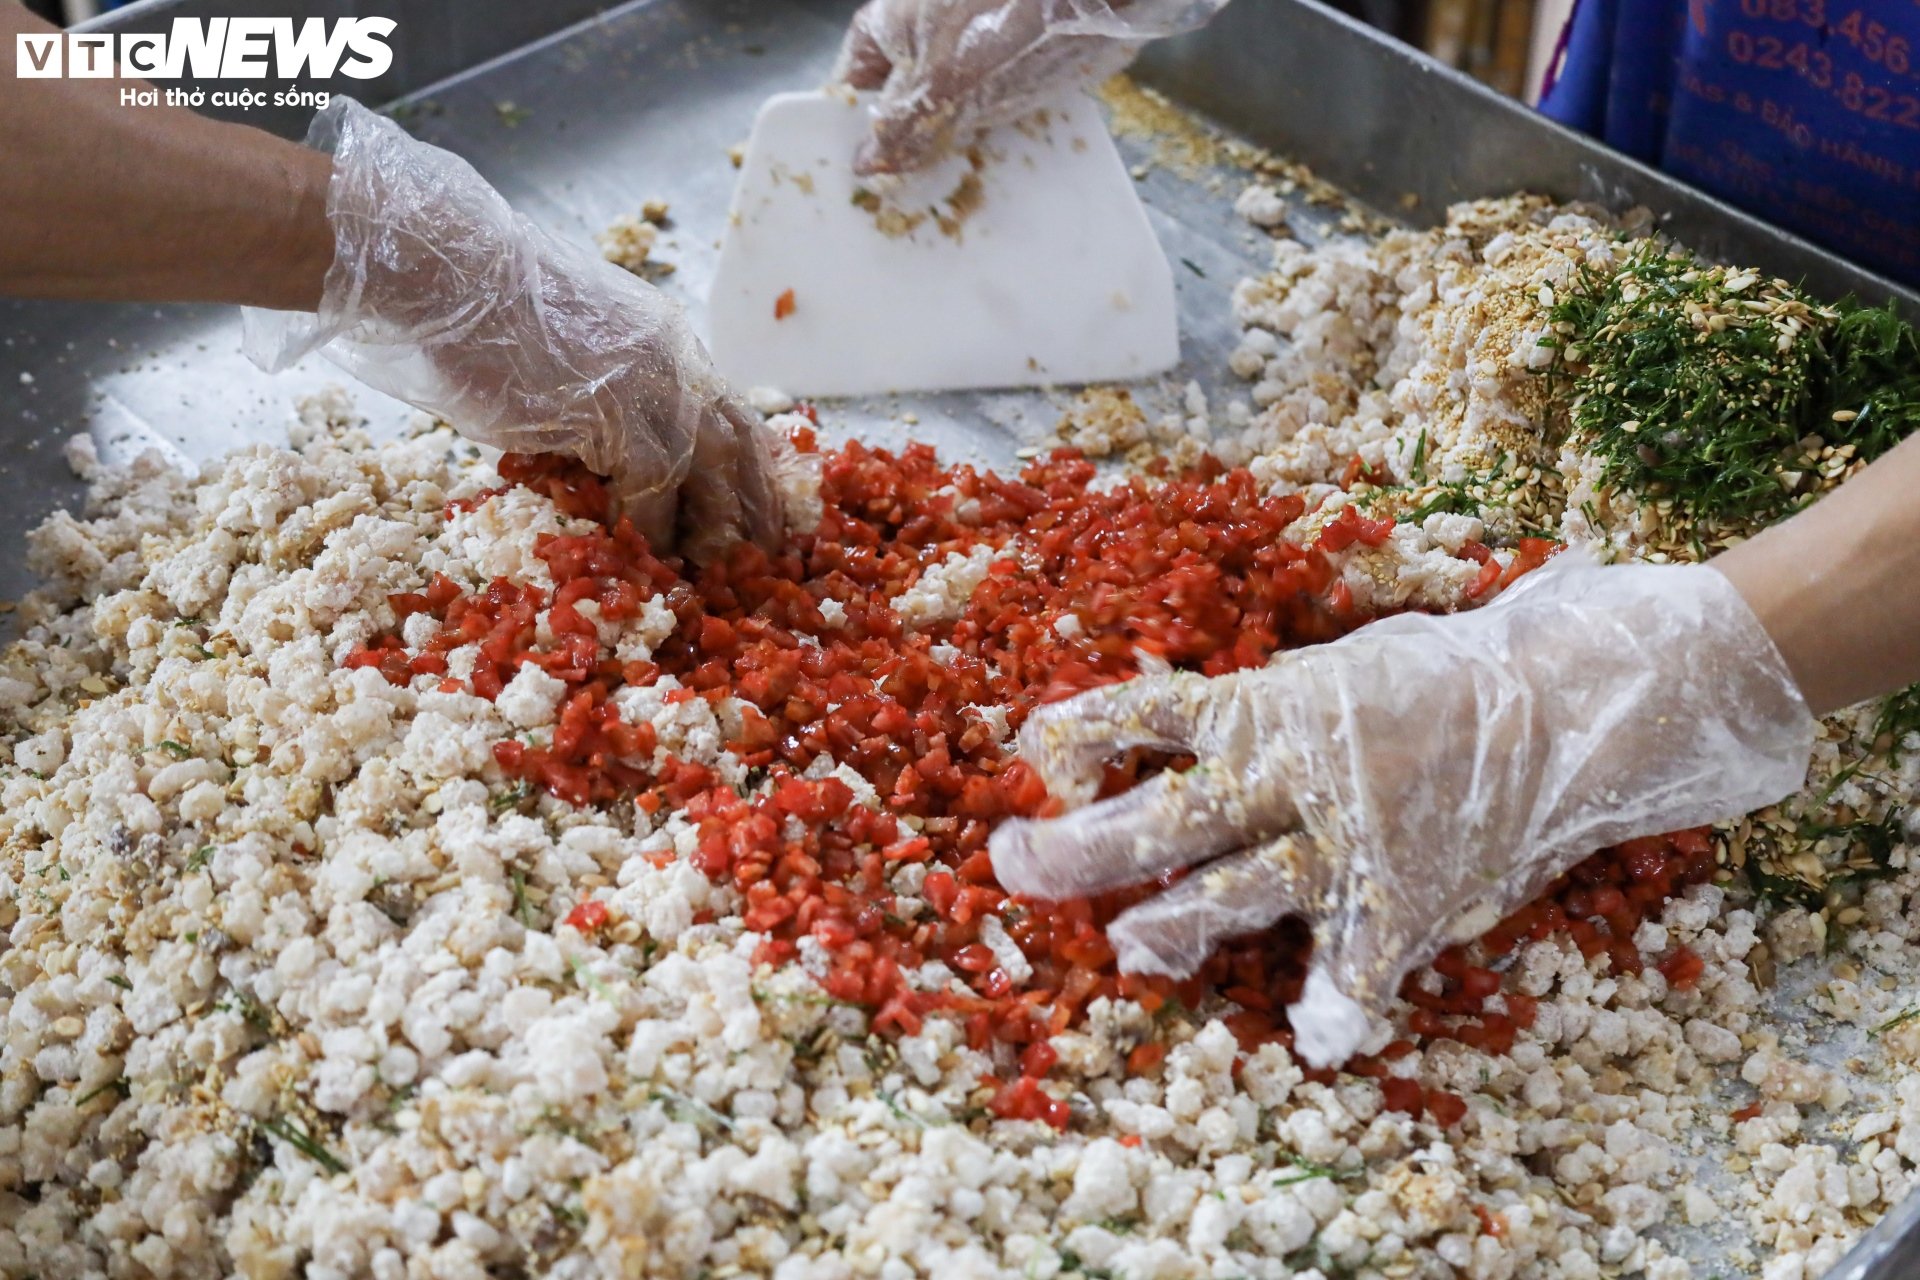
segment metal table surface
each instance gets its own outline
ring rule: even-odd
[[[609,9],[598,0],[254,0],[248,14],[386,14],[399,20],[394,71],[367,91],[369,102],[391,101],[413,131],[466,157],[520,209],[559,234],[587,238],[651,198],[669,201],[674,222],[655,252],[678,269],[662,283],[699,321],[734,178],[726,149],[745,138],[754,110],[769,92],[823,81],[853,5],[842,0],[641,0]],[[1824,292],[1893,300],[1920,315],[1920,298],[1570,132],[1309,0],[1240,0],[1203,32],[1152,47],[1138,69],[1141,78],[1255,142],[1304,161],[1357,197],[1415,220],[1439,217],[1450,200],[1529,189],[1613,205],[1644,204],[1697,250],[1805,280]],[[253,440],[282,441],[295,398],[347,378],[317,359],[270,378],[240,356],[238,315],[228,309],[0,301],[0,417],[8,447],[0,460],[0,539],[17,550],[0,558],[0,598],[14,598],[32,586],[19,550],[25,530],[81,493],[60,457],[60,443],[74,431],[89,431],[109,459],[149,448],[196,463]],[[1246,393],[1225,367],[1238,335],[1228,304],[1233,282],[1268,263],[1268,239],[1231,213],[1236,174],[1147,163],[1140,185],[1158,234],[1175,261],[1185,356],[1180,370],[1139,393],[1151,412],[1175,407],[1184,381],[1197,380],[1212,398]],[[1021,446],[1051,433],[1066,393],[1020,392],[871,398],[835,406],[833,428],[874,441],[928,440],[947,455],[1006,465]],[[1834,1274],[1837,1280],[1888,1280],[1920,1273],[1920,1197],[1893,1213]],[[170,18],[228,12],[226,0],[148,0],[91,25],[112,30],[163,30]],[[354,398],[376,431],[398,430],[410,411],[360,388]],[[1309,242],[1327,231],[1337,212],[1300,203],[1294,229]],[[285,112],[243,117],[287,134],[304,123]],[[1152,141],[1122,136],[1130,161],[1151,161]]]

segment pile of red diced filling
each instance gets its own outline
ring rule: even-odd
[[[1303,984],[1311,938],[1298,921],[1225,946],[1187,982],[1119,974],[1103,925],[1156,886],[1062,904],[1013,899],[994,882],[987,834],[1005,816],[1046,814],[1048,795],[978,709],[1001,708],[1014,729],[1035,705],[1134,675],[1144,661],[1215,674],[1261,665],[1279,650],[1331,640],[1365,623],[1330,557],[1356,544],[1381,545],[1394,527],[1347,506],[1304,546],[1282,536],[1307,510],[1302,496],[1264,496],[1250,474],[1213,465],[1096,488],[1092,464],[1063,449],[1011,478],[940,462],[924,445],[893,453],[855,443],[821,454],[823,519],[773,554],[745,544],[702,570],[654,554],[628,522],[611,518],[608,493],[596,477],[560,457],[507,455],[501,479],[548,495],[563,513],[598,523],[589,534],[545,537],[538,546],[556,589],[497,580],[474,592],[440,576],[422,592],[391,597],[398,622],[425,612],[440,630],[417,651],[390,632],[348,657],[404,685],[423,675],[491,699],[529,662],[569,686],[550,745],[501,740],[494,753],[505,773],[574,805],[633,803],[651,815],[673,807],[699,826],[699,869],[738,888],[763,962],[789,964],[809,936],[831,956],[825,993],[868,1009],[876,1032],[913,1034],[931,1013],[960,1019],[974,1048],[1009,1045],[1019,1064],[991,1104],[997,1115],[1067,1125],[1067,1106],[1040,1086],[1056,1060],[1049,1041],[1102,995],[1135,1000],[1150,1012],[1231,1002],[1226,1020],[1246,1047],[1292,1040],[1283,1014]],[[1510,991],[1488,966],[1523,942],[1565,932],[1589,957],[1607,951],[1616,970],[1639,970],[1632,933],[1674,893],[1713,874],[1713,853],[1703,831],[1632,842],[1594,855],[1477,944],[1439,957],[1439,982],[1410,980],[1404,1038],[1344,1070],[1378,1078],[1390,1107],[1453,1123],[1466,1111],[1461,1098],[1390,1074],[1386,1063],[1440,1037],[1502,1053],[1534,1018],[1533,1001]],[[682,685],[669,698],[739,699],[746,728],[731,748],[765,780],[744,797],[699,763],[656,759],[655,728],[621,720],[611,695],[670,675]],[[958,619],[909,630],[890,603],[929,566],[985,546],[998,557]],[[658,596],[678,621],[649,662],[616,662],[579,604],[594,600],[603,620],[630,619]],[[1480,598],[1545,560],[1553,545],[1531,540],[1504,564],[1478,543],[1459,553],[1484,565],[1470,597]],[[1017,982],[981,939],[982,921],[997,916],[1032,968]],[[905,975],[934,959],[965,978],[967,994],[914,989]],[[925,863],[921,913],[896,912],[895,872],[903,863]],[[838,778],[802,776],[821,757],[858,772],[883,798],[877,811]],[[1134,755],[1110,766],[1107,791],[1123,789],[1148,770],[1183,763]],[[565,922],[590,934],[613,923],[606,904],[586,901]],[[1702,962],[1681,950],[1660,966],[1674,986],[1691,986]],[[449,676],[448,654],[471,644],[480,653],[469,680]],[[1132,1051],[1130,1070],[1152,1071],[1166,1050],[1154,1041]],[[799,431],[796,446],[818,453],[811,431]],[[551,641],[535,639],[543,611]]]

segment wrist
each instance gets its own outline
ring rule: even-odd
[[[1861,683],[1862,672],[1834,661],[1836,618],[1859,606],[1858,592],[1848,588],[1849,566],[1864,563],[1860,556],[1846,555],[1835,563],[1809,553],[1799,530],[1790,523],[1772,529],[1718,557],[1707,566],[1729,582],[1778,653],[1813,714],[1828,714],[1875,692]]]
[[[1706,565],[1590,565],[1562,556],[1523,580],[1512,597],[1511,618],[1483,609],[1492,634],[1460,637],[1467,651],[1490,655],[1520,683],[1507,738],[1519,752],[1530,742],[1561,761],[1567,793],[1586,805],[1574,847],[1600,847],[1613,839],[1590,840],[1594,821],[1621,838],[1715,821],[1772,802],[1800,785],[1813,741],[1814,723],[1796,671],[1761,617],[1727,576]],[[1520,845],[1552,843],[1531,837]]]
[[[291,312],[317,309],[334,255],[334,238],[327,214],[332,158],[251,127],[208,120],[180,108],[157,138],[169,173],[141,186],[157,187],[170,213],[151,241],[160,252],[148,275],[135,271],[128,296],[244,305]]]
[[[1912,587],[1920,535],[1920,506],[1912,497],[1920,477],[1920,438],[1910,438],[1833,494],[1715,559],[1712,564],[1733,584],[1779,649],[1814,713],[1825,714],[1898,689],[1920,678],[1920,599]]]
[[[255,189],[267,193],[249,234],[238,238],[240,251],[231,286],[232,302],[278,310],[317,311],[322,301],[325,281],[336,254],[335,234],[328,217],[328,193],[333,171],[332,157],[305,147],[279,144],[258,158],[261,171]]]
[[[290,294],[295,296],[300,310],[316,310],[320,305],[327,276],[336,255],[336,237],[328,215],[328,193],[333,170],[332,157],[303,148],[290,180],[291,189],[285,276]]]

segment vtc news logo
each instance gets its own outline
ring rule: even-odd
[[[385,42],[398,25],[393,19],[377,17],[317,19],[222,17],[209,19],[176,18],[167,34],[20,33],[16,38],[16,74],[17,78],[260,79],[329,78],[337,74],[362,81],[378,77],[391,67],[394,55]]]

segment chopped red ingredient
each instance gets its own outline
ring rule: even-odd
[[[1314,544],[1316,549],[1331,553],[1343,550],[1357,542],[1367,546],[1378,547],[1387,541],[1396,525],[1392,519],[1371,519],[1362,515],[1356,506],[1349,505],[1342,508],[1331,522],[1324,526]]]
[[[1250,474],[1207,461],[1183,475],[1095,490],[1091,463],[1063,449],[1010,478],[939,462],[925,445],[893,453],[853,443],[823,456],[821,524],[773,553],[743,544],[701,571],[655,554],[628,521],[613,519],[607,486],[575,463],[548,455],[503,457],[502,481],[543,492],[567,515],[598,522],[592,532],[542,538],[535,548],[554,580],[553,593],[501,579],[470,590],[444,577],[390,599],[397,619],[428,614],[439,629],[417,652],[389,632],[346,658],[404,686],[421,676],[492,699],[530,663],[568,686],[550,742],[499,741],[493,756],[505,774],[573,805],[632,801],[643,815],[678,808],[696,825],[695,867],[737,889],[764,963],[788,964],[811,937],[833,956],[820,984],[830,996],[866,1007],[877,1032],[915,1034],[936,1010],[959,1018],[974,1049],[1002,1047],[1010,1079],[989,1104],[993,1114],[1066,1126],[1069,1108],[1040,1086],[1058,1059],[1049,1042],[1100,997],[1133,999],[1149,1012],[1223,996],[1240,1007],[1226,1019],[1244,1047],[1293,1043],[1284,1013],[1303,987],[1312,936],[1300,920],[1225,945],[1187,982],[1119,974],[1104,926],[1154,886],[1050,905],[1011,899],[996,885],[985,845],[996,821],[1053,811],[1039,778],[1009,756],[988,708],[1002,708],[1013,729],[1039,704],[1133,676],[1144,659],[1214,675],[1259,666],[1280,650],[1331,640],[1365,623],[1327,556],[1357,544],[1382,546],[1395,526],[1346,506],[1306,548],[1282,537],[1306,509],[1301,496],[1267,497]],[[1686,832],[1595,854],[1468,950],[1440,957],[1438,993],[1409,981],[1410,1037],[1348,1069],[1379,1080],[1389,1107],[1455,1124],[1467,1111],[1462,1099],[1386,1073],[1385,1064],[1438,1037],[1505,1053],[1537,1014],[1537,1002],[1509,993],[1503,1014],[1484,1007],[1502,988],[1494,963],[1522,943],[1565,931],[1587,952],[1637,967],[1631,932],[1675,892],[1712,874],[1713,853],[1704,833]],[[771,784],[743,797],[705,766],[661,752],[653,725],[622,720],[614,695],[672,677],[671,701],[734,699],[742,728],[733,748]],[[956,621],[909,631],[889,601],[947,554],[1019,544],[1020,555],[997,560]],[[676,617],[675,629],[646,662],[617,662],[581,606],[592,600],[604,622],[633,617],[656,596]],[[905,975],[936,958],[962,977],[970,992],[917,990]],[[1182,761],[1134,753],[1108,775],[1114,791]],[[1018,983],[981,932],[996,917],[1032,972]],[[907,916],[890,888],[895,871],[924,864],[920,913]],[[880,797],[868,808],[840,778],[803,776],[821,758],[856,772]],[[1502,585],[1551,556],[1556,543],[1524,539]],[[1168,1049],[1150,1040],[1128,1053],[1130,1073],[1155,1071]],[[604,903],[582,902],[567,920],[588,933],[608,922]],[[464,682],[447,675],[452,651],[471,647],[474,667]],[[1462,554],[1500,570],[1490,551],[1472,543]],[[454,505],[448,514],[484,503],[497,489]]]
[[[1763,1112],[1764,1108],[1762,1103],[1756,1101],[1731,1113],[1731,1119],[1736,1123],[1742,1123],[1759,1117]]]
[[[988,1104],[989,1110],[1002,1119],[1042,1120],[1060,1132],[1066,1130],[1071,1111],[1066,1102],[1056,1099],[1044,1092],[1038,1079],[1029,1075],[1022,1075],[1001,1087]]]
[[[1377,487],[1386,485],[1390,477],[1383,466],[1369,467],[1359,454],[1355,454],[1350,460],[1343,473],[1340,486],[1343,490],[1349,490],[1358,482]]]
[[[1384,1105],[1387,1110],[1406,1113],[1418,1117],[1425,1108],[1424,1092],[1418,1081],[1408,1078],[1389,1076],[1380,1081]]]
[[[1535,538],[1520,538],[1518,542],[1515,556],[1501,577],[1501,586],[1508,586],[1525,574],[1545,564],[1547,560],[1564,549],[1564,544],[1551,539]]]
[[[1481,564],[1481,570],[1474,582],[1465,589],[1465,596],[1471,600],[1477,600],[1498,585],[1504,571],[1500,563],[1489,555]]]
[[[1501,977],[1491,970],[1475,966],[1467,968],[1460,977],[1461,991],[1469,997],[1482,1000],[1496,993],[1501,988]]]
[[[1436,1123],[1443,1127],[1450,1127],[1458,1123],[1466,1116],[1468,1109],[1466,1102],[1456,1095],[1443,1090],[1429,1089],[1426,1094],[1426,1107]]]
[[[776,300],[774,306],[774,316],[776,321],[783,320],[791,316],[798,309],[794,290],[790,288],[781,293]]]
[[[1034,1042],[1022,1053],[1020,1062],[1021,1074],[1036,1077],[1044,1077],[1058,1061],[1058,1054],[1049,1042],[1043,1040]]]
[[[1128,1075],[1145,1075],[1153,1071],[1166,1058],[1167,1046],[1156,1041],[1141,1044],[1129,1053],[1126,1065]]]
[[[610,911],[605,903],[596,899],[588,899],[576,905],[565,918],[564,923],[582,932],[591,933],[604,927],[610,919]]]
[[[1689,948],[1680,947],[1658,965],[1659,970],[1675,990],[1692,990],[1705,970],[1705,962]]]

